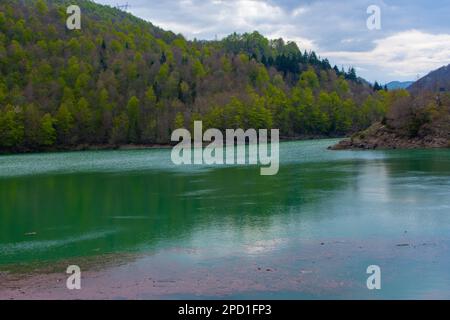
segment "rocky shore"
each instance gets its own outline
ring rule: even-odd
[[[366,130],[353,135],[352,137],[343,140],[329,149],[334,150],[344,150],[361,149],[365,150],[384,149],[420,149],[443,148],[450,148],[450,132],[446,126],[427,125],[423,126],[415,136],[411,136],[400,133],[396,130],[392,129],[387,126],[380,123],[376,123]]]

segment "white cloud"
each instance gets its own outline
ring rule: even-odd
[[[301,35],[298,17],[308,12],[306,8],[299,7],[292,11],[287,10],[270,2],[262,0],[212,0],[208,1],[188,0],[182,0],[176,1],[172,0],[172,4],[163,6],[149,6],[144,4],[132,7],[131,12],[165,29],[180,33],[189,38],[212,39],[217,36],[223,37],[235,32],[251,32],[256,30],[270,38],[282,38],[288,41],[295,41],[304,50],[311,50],[317,48],[313,40]]]
[[[417,30],[410,30],[397,33],[388,37],[374,41],[375,46],[372,50],[359,52],[351,51],[323,52],[324,55],[340,61],[345,64],[358,66],[363,69],[372,70],[377,70],[377,73],[384,74],[384,77],[393,79],[400,78],[406,78],[413,79],[418,75],[422,76],[433,70],[450,63],[450,34],[433,34],[427,33]]]
[[[307,8],[303,7],[297,7],[297,8],[293,10],[292,15],[293,17],[297,17],[306,13],[307,12]]]
[[[435,0],[441,4],[432,7],[418,1],[392,0],[388,4],[382,0],[347,0],[343,1],[327,0],[302,1],[280,0],[129,0],[132,13],[165,29],[180,33],[190,39],[194,38],[207,40],[224,37],[234,32],[242,33],[256,30],[270,38],[283,38],[288,41],[296,41],[301,50],[315,50],[321,57],[330,59],[333,64],[356,67],[360,75],[372,81],[409,80],[415,79],[417,74],[422,75],[450,62],[448,37],[450,33],[450,25],[444,22],[450,11],[450,4],[444,4],[446,0]],[[367,14],[366,9],[369,4],[379,4],[382,9],[382,30],[378,32],[368,32],[366,25]],[[101,3],[117,4],[115,0],[94,0]]]
[[[272,39],[282,38],[286,41],[292,41],[296,42],[300,49],[309,51],[310,50],[317,50],[318,47],[314,40],[301,36],[298,31],[298,27],[291,25],[279,25],[276,30],[271,29],[270,27],[266,28],[267,32],[262,32],[268,37]]]

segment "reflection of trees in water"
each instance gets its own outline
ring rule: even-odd
[[[390,175],[403,175],[409,172],[419,172],[425,175],[450,175],[450,150],[400,150],[398,151],[391,151],[388,153],[392,156],[384,162]]]
[[[322,163],[285,166],[276,177],[260,176],[258,167],[223,168],[190,175],[165,172],[141,172],[122,174],[83,174],[53,175],[5,179],[0,182],[0,218],[0,244],[42,241],[43,245],[32,250],[25,246],[15,254],[3,257],[1,263],[91,255],[119,250],[129,251],[139,247],[156,245],[160,240],[173,241],[189,237],[194,230],[203,230],[214,224],[242,230],[255,227],[260,231],[268,230],[273,223],[273,219],[294,212],[301,214],[301,207],[309,203],[321,200],[326,192],[338,189],[345,183],[348,172],[333,170],[333,164]],[[109,231],[100,236],[77,241],[77,237],[98,231]],[[35,237],[23,236],[28,232],[36,232]],[[316,217],[309,215],[300,218],[311,219]],[[67,241],[70,237],[76,241]]]

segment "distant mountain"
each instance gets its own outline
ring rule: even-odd
[[[393,81],[386,84],[388,90],[405,89],[406,89],[411,86],[414,82],[412,81],[407,81],[403,82],[397,81]]]
[[[422,78],[409,87],[408,89],[411,93],[416,94],[419,92],[450,92],[450,65],[440,68],[430,73],[426,76]]]

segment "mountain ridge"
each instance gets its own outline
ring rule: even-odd
[[[425,91],[430,92],[450,92],[450,63],[449,65],[443,66],[431,72],[417,81],[407,89],[413,93],[417,93]]]

